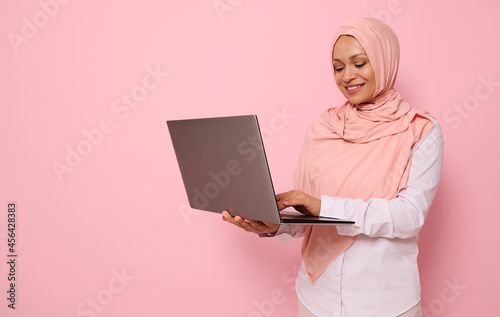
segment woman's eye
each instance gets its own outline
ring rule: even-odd
[[[358,69],[359,68],[363,67],[366,63],[363,63],[361,64],[357,64],[355,65]]]
[[[342,71],[344,67],[337,67],[333,69],[337,72],[340,71]]]

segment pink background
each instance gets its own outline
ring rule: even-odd
[[[293,277],[300,262],[300,240],[285,242],[260,239],[222,222],[219,215],[189,209],[165,121],[169,119],[257,113],[264,131],[271,172],[278,192],[292,189],[291,177],[308,123],[322,111],[344,101],[334,84],[329,58],[332,35],[341,23],[355,16],[377,16],[389,23],[401,39],[402,54],[398,88],[415,108],[429,110],[441,123],[446,137],[444,170],[439,190],[420,237],[420,263],[425,316],[493,316],[500,288],[498,245],[498,181],[500,73],[499,61],[500,2],[492,0],[457,1],[365,0],[354,1],[216,0],[165,1],[161,0],[129,1],[26,0],[0,2],[0,143],[0,315],[7,316],[228,316],[232,317],[297,316]],[[7,222],[7,202],[17,201],[16,310],[8,309]]]

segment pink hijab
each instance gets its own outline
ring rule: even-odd
[[[376,86],[373,98],[367,103],[357,105],[347,102],[339,107],[330,109],[313,122],[309,129],[294,177],[296,188],[318,198],[324,195],[347,198],[367,200],[371,198],[393,199],[406,184],[413,150],[433,125],[429,113],[414,111],[394,88],[399,62],[399,41],[391,28],[380,20],[372,18],[359,18],[350,21],[339,28],[334,38],[334,44],[341,35],[350,35],[357,39],[366,52],[375,73]],[[334,226],[308,226],[302,246],[302,257],[311,282],[314,282],[330,263],[352,245],[356,237],[340,236]]]

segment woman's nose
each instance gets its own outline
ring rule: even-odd
[[[356,78],[357,76],[355,69],[354,69],[350,67],[346,67],[342,78],[344,82],[349,82]]]

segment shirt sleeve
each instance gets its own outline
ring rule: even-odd
[[[414,151],[411,164],[406,188],[402,189],[395,198],[390,200],[375,198],[367,200],[332,197],[324,195],[321,199],[321,216],[352,220],[356,223],[351,226],[337,226],[337,232],[341,235],[355,236],[361,234],[372,237],[397,238],[405,239],[416,236],[421,229],[438,187],[442,169],[443,155],[443,137],[441,128],[436,121],[432,128],[420,143]]]

